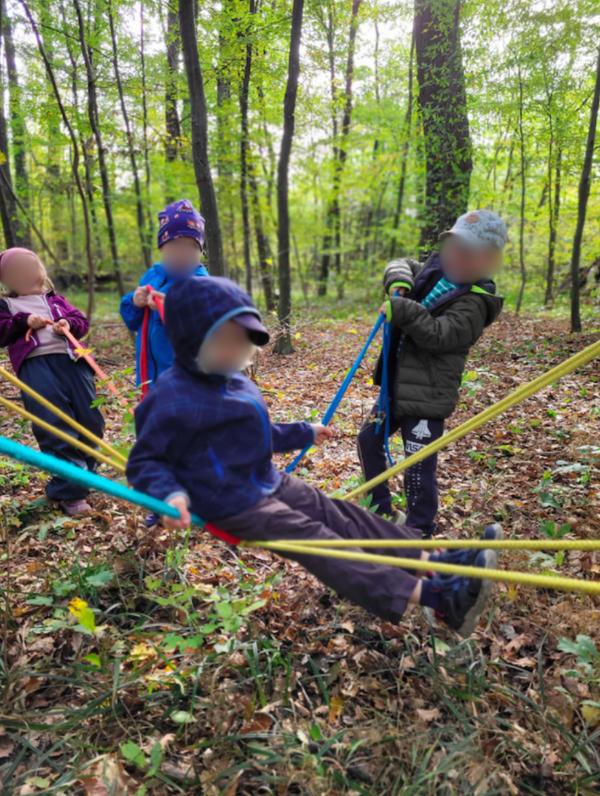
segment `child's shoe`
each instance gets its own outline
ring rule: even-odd
[[[88,502],[83,499],[78,499],[80,500],[61,501],[60,506],[64,513],[71,517],[76,517],[88,515],[92,512],[92,508]]]
[[[423,609],[430,623],[434,617],[441,619],[449,627],[454,630],[462,637],[467,637],[472,634],[489,597],[492,584],[490,580],[478,578],[468,578],[460,576],[447,576],[436,574],[428,583],[429,589],[437,593],[439,600],[439,607],[434,611],[428,608]],[[484,569],[492,569],[497,567],[498,556],[495,550],[478,551],[473,564]]]
[[[467,566],[473,566],[478,554],[481,550],[468,548],[466,549],[451,549],[433,552],[428,559],[433,562],[449,563]],[[486,526],[480,538],[483,540],[500,540],[504,538],[502,526],[498,523],[494,523]]]

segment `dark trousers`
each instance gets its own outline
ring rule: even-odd
[[[437,466],[437,455],[433,455],[404,472],[404,486],[407,504],[407,525],[421,530],[424,536],[430,536],[436,529],[435,519],[438,508],[438,491],[436,474]],[[444,420],[422,418],[411,416],[390,419],[390,433],[401,432],[406,456],[418,451],[443,435]],[[384,436],[379,426],[375,425],[373,413],[363,425],[358,436],[358,452],[365,479],[369,480],[386,470],[388,466],[384,448]],[[393,511],[388,482],[384,482],[371,492],[373,505],[379,514],[392,515]]]
[[[346,501],[331,499],[320,491],[289,475],[284,475],[281,485],[275,493],[249,510],[215,523],[221,528],[247,540],[362,539],[406,538],[415,539],[417,533],[407,528],[398,527],[376,515]],[[406,609],[407,602],[419,579],[414,574],[399,568],[345,560],[282,552],[281,555],[299,562],[322,582],[339,594],[386,620],[398,621]],[[398,550],[398,556],[418,559],[422,553],[418,548]],[[393,549],[372,549],[368,551],[394,555]]]
[[[20,368],[19,378],[29,386],[97,436],[101,437],[104,429],[104,420],[99,410],[90,406],[97,396],[92,371],[84,361],[74,362],[67,354],[49,354],[27,359]],[[95,460],[33,423],[33,433],[42,451],[91,470],[95,470]],[[82,436],[27,394],[21,393],[26,409],[41,419],[93,447],[92,443]],[[47,484],[46,493],[51,500],[68,501],[84,498],[88,492],[85,488],[54,476]]]

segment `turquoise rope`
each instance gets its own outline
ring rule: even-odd
[[[69,462],[27,447],[0,435],[0,453],[9,457],[73,482],[90,489],[98,491],[140,506],[154,513],[179,519],[180,513],[174,506],[143,493],[79,467]],[[192,513],[192,522],[202,528],[205,524],[205,520]]]

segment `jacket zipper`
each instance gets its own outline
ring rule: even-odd
[[[62,319],[64,317],[58,307],[54,308],[48,300],[47,296],[43,294],[43,298],[48,308],[51,320],[56,320],[54,309],[56,309],[56,314],[58,315],[58,319]],[[64,340],[66,348],[66,352],[71,359],[76,360],[70,346],[66,338]]]

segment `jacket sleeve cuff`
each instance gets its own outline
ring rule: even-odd
[[[405,289],[408,291],[412,290],[413,285],[407,281],[398,280],[394,282],[389,286],[388,291],[389,295],[392,296],[395,290],[401,289]]]
[[[187,507],[189,508],[191,503],[190,498],[187,492],[183,490],[177,490],[172,492],[164,498],[164,502],[168,503],[177,497],[183,497],[186,501]]]

